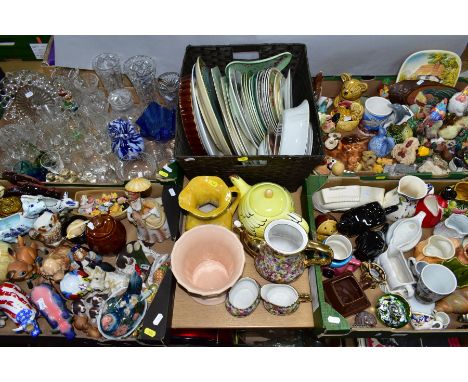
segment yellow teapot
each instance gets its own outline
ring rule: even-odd
[[[240,193],[240,201],[238,209],[238,217],[247,232],[251,235],[260,238],[264,238],[264,232],[266,227],[271,221],[279,219],[287,219],[295,222],[301,226],[308,233],[309,227],[306,221],[299,215],[295,211],[294,203],[291,194],[283,187],[277,184],[268,182],[260,183],[253,186],[248,185],[243,179],[236,175],[230,176],[231,182],[236,186]]]
[[[199,176],[193,178],[184,188],[179,195],[178,201],[180,207],[188,212],[186,219],[185,226],[186,231],[199,225],[210,224],[220,225],[232,231],[232,219],[240,199],[239,195],[232,201],[232,193],[238,194],[237,187],[228,187],[221,178],[214,176]],[[208,205],[212,205],[215,209],[208,210],[204,208]]]

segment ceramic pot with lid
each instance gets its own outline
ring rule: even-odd
[[[299,215],[295,211],[294,203],[291,194],[283,187],[277,184],[269,182],[265,182],[250,186],[243,179],[236,175],[230,176],[231,182],[238,188],[241,198],[238,209],[239,220],[250,235],[263,239],[266,226],[274,220],[283,219],[290,220],[298,224],[308,233],[309,227],[306,221]]]
[[[123,224],[113,218],[108,214],[102,214],[94,217],[88,224],[86,230],[86,236],[87,242],[91,250],[99,254],[104,255],[118,254],[125,245],[126,243],[126,230]]]

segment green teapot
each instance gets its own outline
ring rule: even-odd
[[[309,227],[306,221],[299,215],[295,211],[294,202],[290,193],[283,187],[275,183],[265,182],[250,186],[241,178],[237,175],[231,175],[230,179],[233,185],[237,187],[240,193],[240,201],[238,209],[238,217],[247,232],[251,235],[259,238],[263,238],[265,229],[268,224],[274,220],[281,219],[287,219],[295,222],[301,226],[308,233]]]

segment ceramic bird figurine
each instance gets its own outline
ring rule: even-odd
[[[423,125],[431,125],[435,123],[437,121],[441,121],[445,118],[447,110],[447,100],[446,98],[434,106],[431,110],[430,114],[428,115],[424,121]]]
[[[373,151],[378,157],[384,157],[390,153],[395,146],[395,142],[393,137],[387,136],[385,128],[379,127],[378,134],[371,139],[368,145],[369,150]]]

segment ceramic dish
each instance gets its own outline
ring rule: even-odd
[[[195,118],[196,127],[202,143],[205,149],[210,156],[218,155],[222,155],[222,153],[216,146],[206,126],[200,111],[198,103],[198,97],[197,92],[195,70],[195,65],[192,69],[191,94],[192,104],[192,108],[194,112]]]
[[[305,100],[297,107],[284,110],[283,115],[283,121],[279,154],[282,155],[303,155],[306,151],[308,143],[309,131],[309,104],[307,100]]]
[[[96,319],[98,329],[102,336],[106,338],[111,340],[122,339],[130,336],[133,332],[140,324],[144,317],[147,311],[147,301],[148,300],[144,299],[138,302],[137,313],[139,314],[138,318],[129,325],[125,333],[119,336],[112,336],[105,333],[101,325],[101,322],[108,303],[113,299],[125,293],[128,288],[124,288],[114,293],[104,302],[98,315]],[[123,324],[122,327],[126,327]]]
[[[385,294],[379,298],[377,303],[376,310],[376,315],[379,320],[385,325],[392,328],[400,328],[406,325],[410,322],[411,314],[411,310],[410,306],[406,300],[402,297],[398,295],[394,294]]]
[[[200,108],[203,118],[212,138],[220,151],[225,155],[231,155],[232,151],[228,143],[226,128],[223,122],[216,97],[209,70],[204,63],[200,56],[196,63],[195,68],[197,95],[198,104]]]
[[[206,151],[203,145],[199,134],[197,128],[195,120],[194,113],[192,106],[191,87],[191,76],[188,76],[181,79],[179,90],[179,103],[180,113],[187,140],[194,155],[207,155]]]
[[[449,51],[439,50],[426,50],[413,53],[404,62],[401,67],[396,80],[398,82],[405,80],[429,80],[439,82],[445,85],[451,86],[455,86],[459,77],[461,66],[461,59],[457,54]]]
[[[80,215],[85,217],[89,219],[95,216],[85,212],[83,207],[81,204],[81,199],[85,196],[89,198],[91,197],[95,200],[102,197],[104,194],[109,195],[115,193],[117,196],[116,200],[121,197],[126,197],[125,190],[117,189],[102,189],[100,190],[84,191],[80,191],[76,192],[75,196],[75,200],[79,202],[80,206],[76,209],[71,212],[75,215]],[[111,212],[110,215],[116,220],[121,220],[126,218],[127,212],[128,203],[124,204],[125,208],[121,211],[115,213]],[[96,206],[94,202],[88,206],[94,209]],[[106,213],[104,210],[100,213]]]

